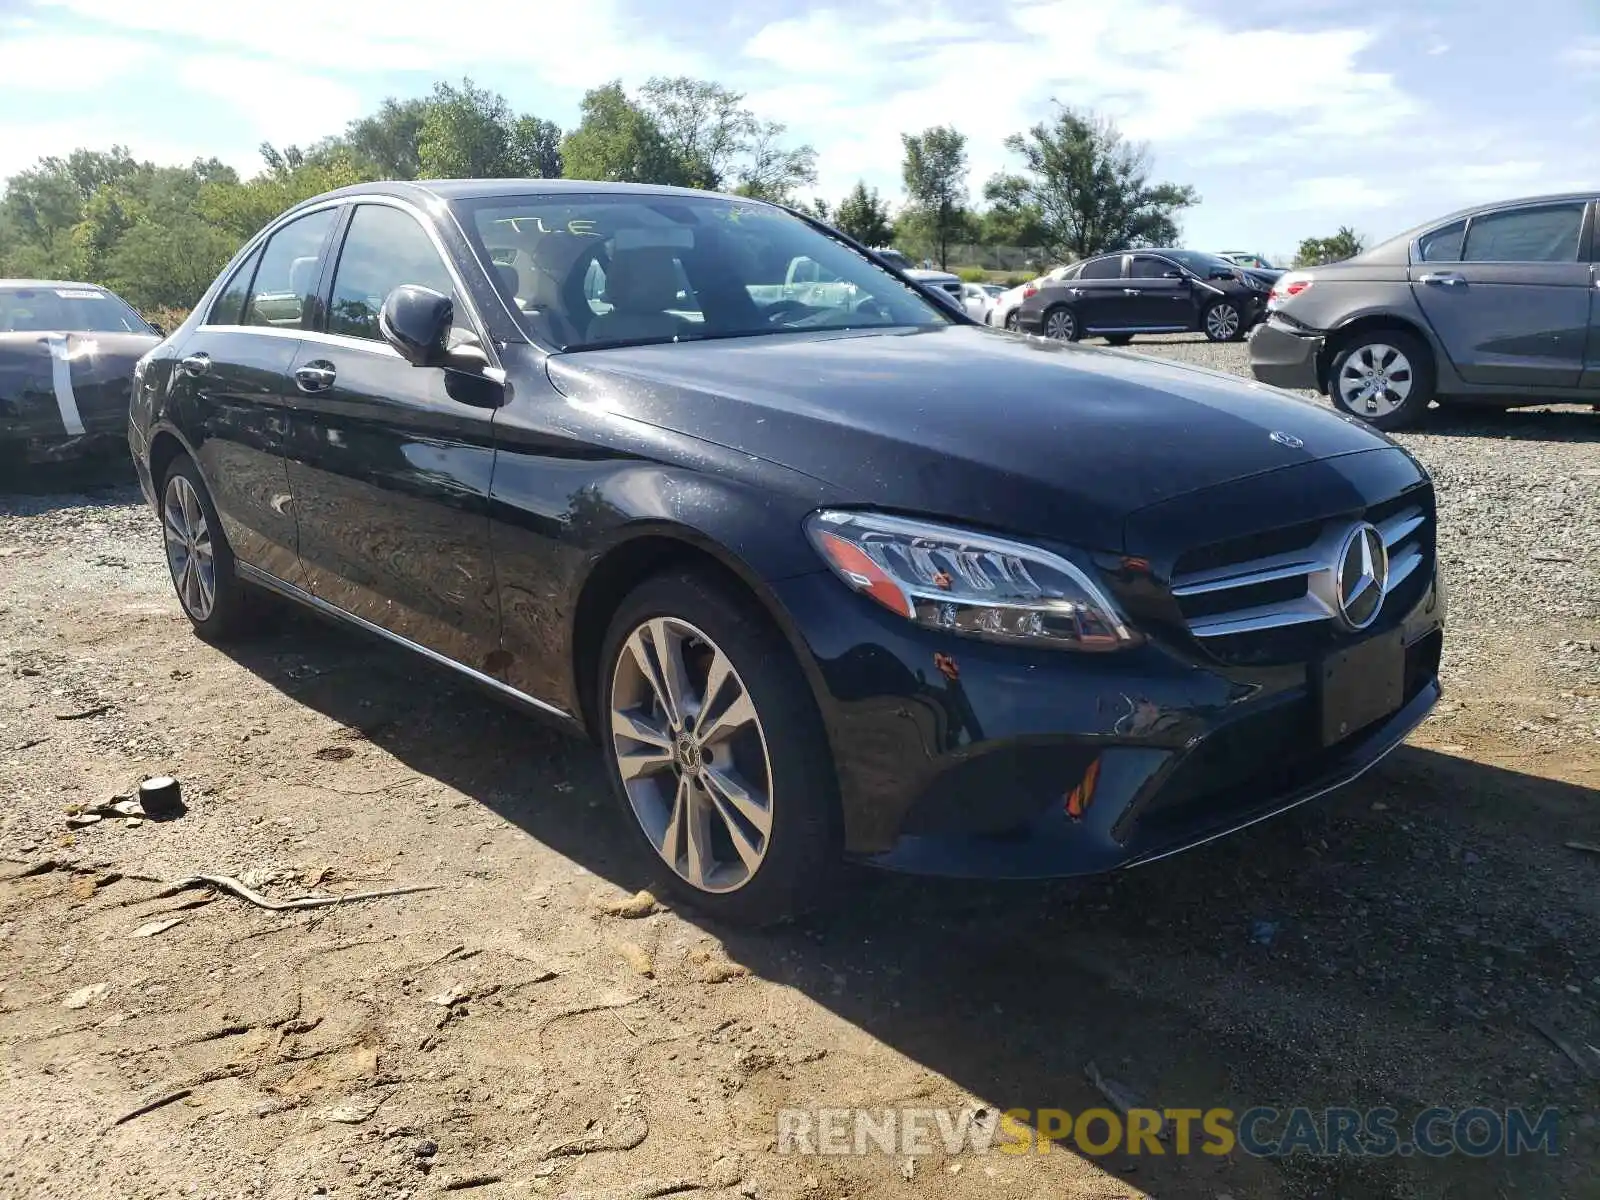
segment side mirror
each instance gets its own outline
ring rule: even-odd
[[[167,336],[167,330],[159,323],[152,321],[147,321],[148,326],[153,330],[155,334],[163,338]]]
[[[414,366],[425,367],[444,366],[449,356],[447,341],[453,320],[453,303],[450,298],[425,287],[407,284],[397,287],[386,297],[379,315],[379,330],[381,337]]]
[[[1208,277],[1213,280],[1223,280],[1236,278],[1236,272],[1232,270],[1219,268],[1215,268],[1210,273]]]

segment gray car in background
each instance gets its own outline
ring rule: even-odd
[[[1349,260],[1281,276],[1273,286],[1266,319],[1249,342],[1255,378],[1276,386],[1321,390],[1343,411],[1386,430],[1416,423],[1434,399],[1444,405],[1477,404],[1504,408],[1553,403],[1600,403],[1600,265],[1596,261],[1596,191],[1512,201],[1460,211],[1391,239]]]

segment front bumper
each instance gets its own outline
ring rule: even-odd
[[[1324,391],[1320,367],[1325,340],[1322,334],[1294,327],[1268,313],[1264,322],[1256,327],[1249,341],[1251,371],[1256,379],[1269,385],[1292,389]]]
[[[988,878],[1048,878],[1098,873],[1147,862],[1204,842],[1324,794],[1360,775],[1402,741],[1436,703],[1444,610],[1436,583],[1397,622],[1407,658],[1401,708],[1329,747],[1322,746],[1312,663],[1236,668],[1175,644],[1156,642],[1113,654],[1085,655],[999,646],[917,628],[847,591],[829,574],[787,580],[774,587],[807,644],[841,782],[848,852],[860,862],[919,873]]]

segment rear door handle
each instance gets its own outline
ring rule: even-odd
[[[1451,272],[1442,272],[1438,273],[1425,273],[1419,277],[1419,282],[1429,285],[1442,286],[1464,286],[1467,282],[1464,276]]]
[[[208,374],[212,362],[208,354],[201,352],[186,357],[180,360],[179,366],[185,374],[196,377]]]
[[[300,390],[307,393],[313,393],[325,391],[333,385],[336,377],[336,370],[332,363],[322,360],[314,360],[296,369],[293,374]]]

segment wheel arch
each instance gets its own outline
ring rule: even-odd
[[[1329,375],[1335,358],[1355,338],[1365,333],[1390,331],[1407,334],[1415,338],[1426,347],[1431,357],[1435,381],[1442,380],[1443,358],[1430,332],[1421,323],[1391,312],[1374,312],[1352,317],[1328,332],[1317,357],[1318,389],[1325,395],[1331,394]]]
[[[754,603],[771,622],[790,647],[815,698],[821,694],[821,677],[793,620],[755,570],[731,549],[691,527],[665,522],[648,522],[631,526],[595,557],[576,589],[570,608],[569,636],[572,696],[576,698],[580,722],[592,739],[600,734],[598,680],[600,655],[610,623],[626,597],[647,578],[676,569],[697,570],[719,580]]]

